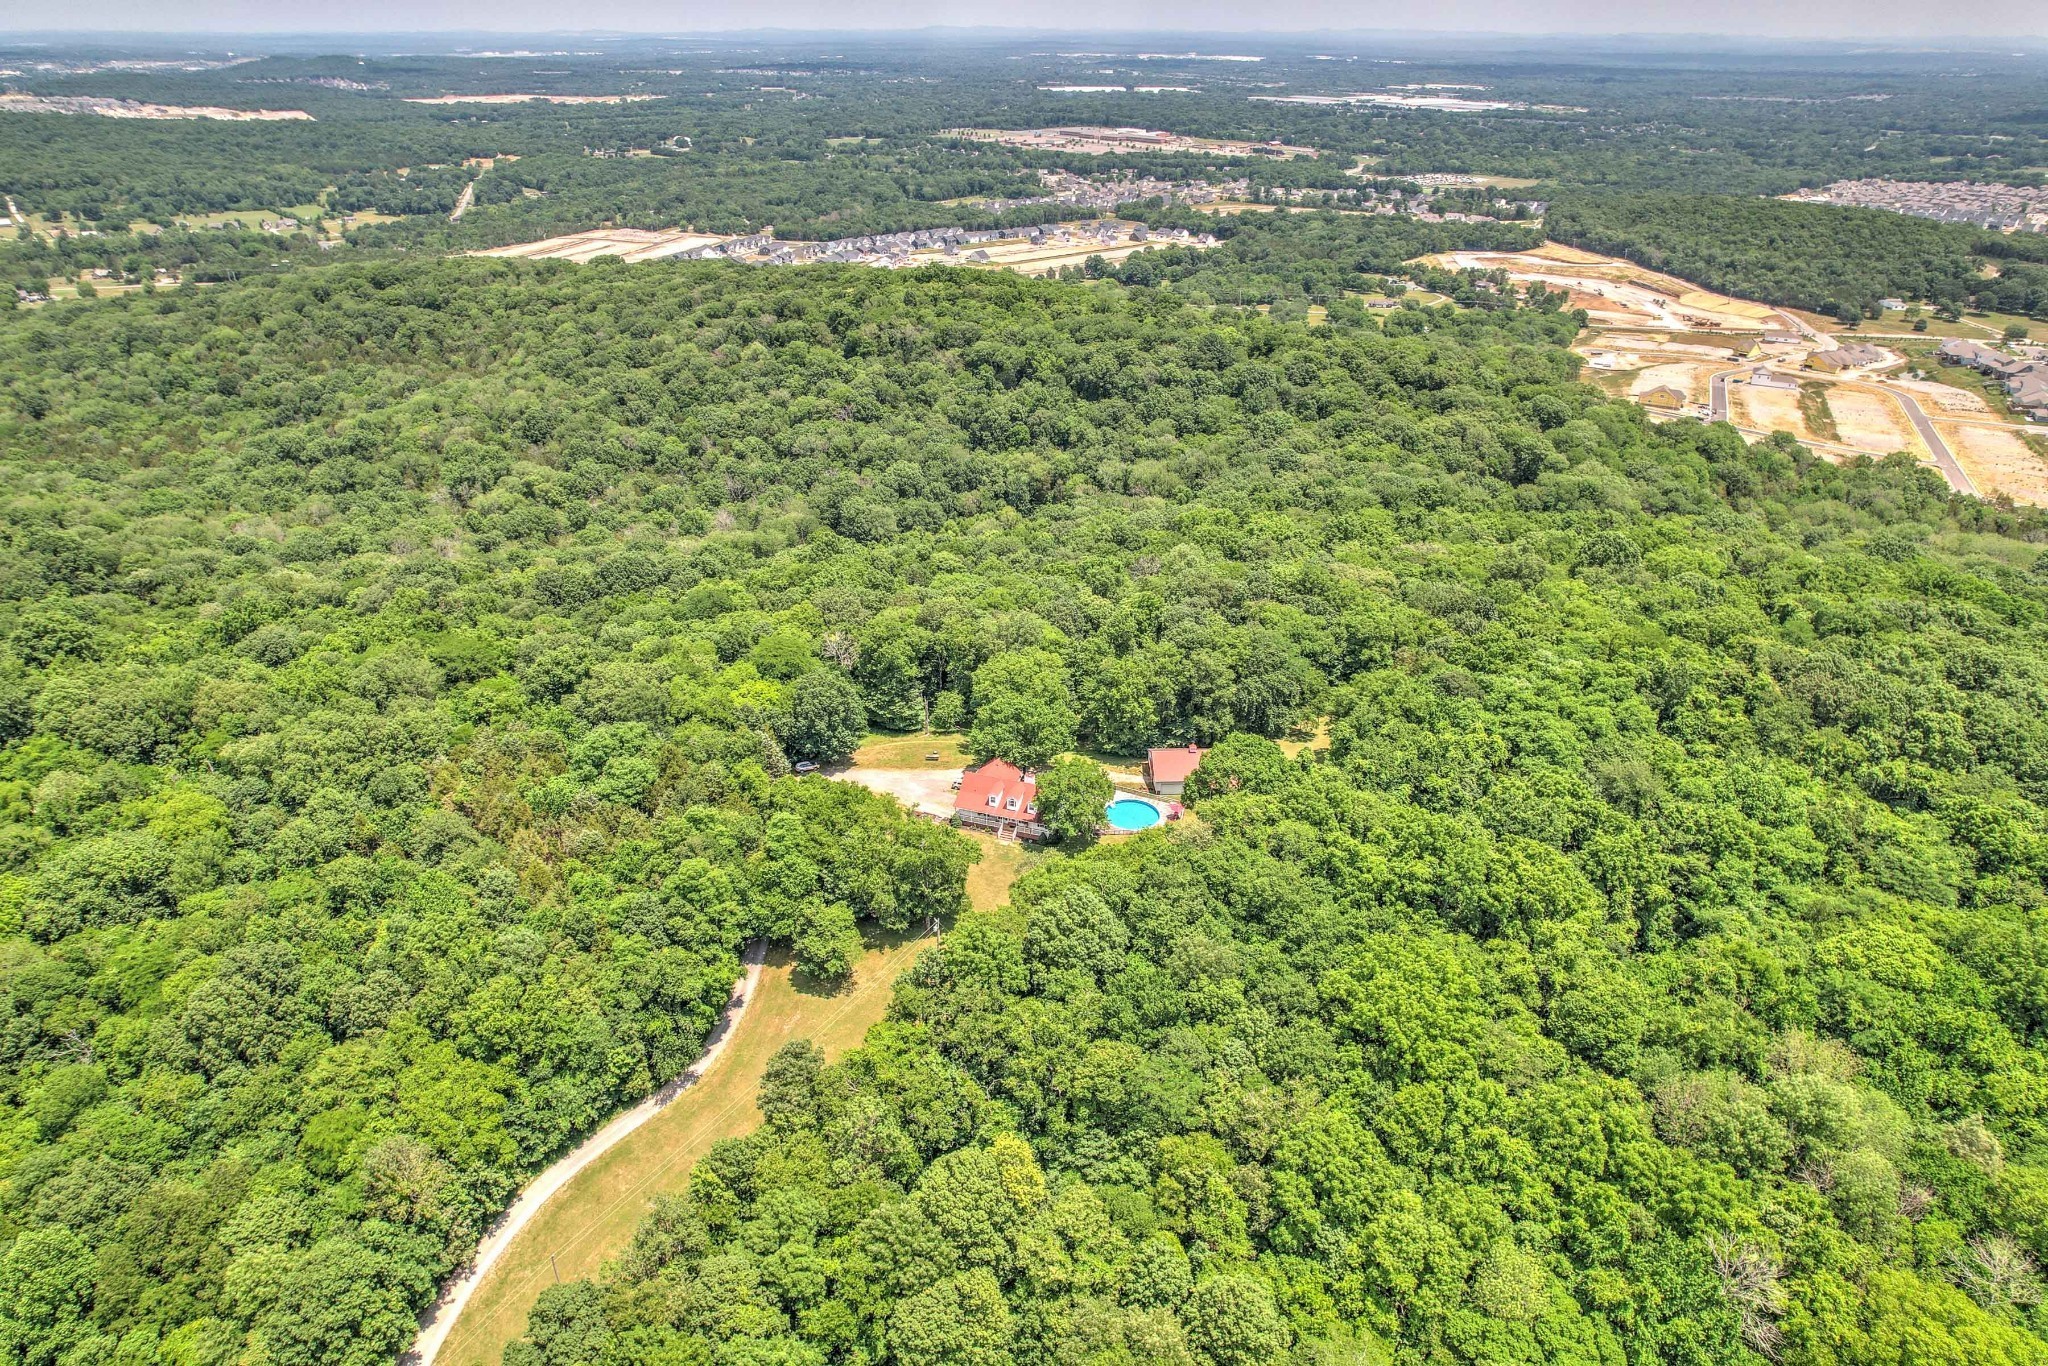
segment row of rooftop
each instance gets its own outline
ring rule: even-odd
[[[1881,179],[1838,181],[1817,189],[1799,191],[1784,197],[1795,201],[1877,209],[1998,231],[2048,232],[2048,191],[1966,182],[1918,182]]]
[[[2048,361],[2010,355],[1995,348],[1970,340],[1952,339],[1943,343],[1937,350],[1938,357],[1945,362],[1968,366],[1999,382],[2004,390],[2012,407],[2034,421],[2048,422]]]

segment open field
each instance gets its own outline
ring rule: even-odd
[[[1846,338],[1889,334],[1926,339],[1931,342],[1957,337],[1969,340],[1985,341],[1997,337],[2006,326],[2015,323],[2027,326],[2039,337],[2048,337],[2048,325],[2021,316],[1998,313],[1967,312],[1955,323],[1933,317],[1931,309],[1924,309],[1923,314],[1928,325],[1925,332],[1913,332],[1914,321],[1902,313],[1890,312],[1877,319],[1865,319],[1854,327],[1845,327],[1838,319],[1793,308],[1781,310],[1824,332],[1837,333]]]
[[[850,763],[855,767],[875,769],[898,769],[961,768],[972,762],[962,747],[965,736],[958,733],[934,733],[899,735],[875,732],[855,752]],[[940,756],[937,760],[926,759],[926,755],[935,753]]]
[[[202,229],[238,224],[251,230],[259,230],[265,221],[277,219],[281,215],[297,219],[303,230],[311,231],[314,223],[322,218],[335,219],[340,217],[318,204],[305,204],[285,208],[224,211],[212,213],[179,215],[175,220],[180,227]],[[158,230],[155,225],[149,225],[143,230],[153,232]]]
[[[1530,187],[1542,183],[1539,179],[1488,174],[1458,172],[1390,173],[1374,168],[1378,158],[1363,155],[1347,173],[1361,177],[1411,181],[1424,186],[1436,188],[1484,188],[1517,189]]]
[[[1280,204],[1227,200],[1206,203],[1187,205],[1192,211],[1224,216],[1231,216],[1247,213],[1273,213],[1282,212],[1300,214],[1329,213],[1369,217],[1374,211],[1358,208],[1304,204]]]

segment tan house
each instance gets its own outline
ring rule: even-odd
[[[1646,406],[1668,411],[1679,411],[1687,404],[1687,394],[1671,386],[1658,386],[1639,395],[1640,402]]]

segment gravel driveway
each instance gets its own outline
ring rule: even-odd
[[[963,770],[957,768],[945,769],[909,770],[852,767],[831,772],[828,776],[836,780],[852,782],[896,798],[911,809],[942,819],[951,817],[955,809],[953,786],[962,778]]]

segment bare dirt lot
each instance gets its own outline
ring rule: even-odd
[[[1839,385],[1828,389],[1827,398],[1841,442],[1879,455],[1904,450],[1922,459],[1931,458],[1925,445],[1914,432],[1902,408],[1890,397],[1876,390]]]
[[[1652,365],[1638,372],[1630,382],[1629,394],[1639,396],[1657,387],[1668,386],[1685,392],[1690,402],[1704,404],[1709,400],[1711,375],[1726,368],[1726,362],[1704,363],[1692,361],[1680,361]]]
[[[455,94],[430,97],[405,97],[404,102],[428,105],[475,104],[509,104],[531,102],[544,102],[563,105],[616,104],[653,101],[664,97],[653,94],[624,94],[590,95],[517,93]]]
[[[1973,483],[1987,495],[2000,491],[2023,503],[2048,504],[2048,461],[2028,446],[2018,431],[1997,426],[1935,420],[1934,426]]]
[[[1766,432],[1785,431],[1802,440],[1812,440],[1814,435],[1808,428],[1800,409],[1799,394],[1795,391],[1755,388],[1746,384],[1728,386],[1732,420],[1738,425],[1755,428]]]
[[[942,135],[1015,147],[1093,155],[1156,151],[1204,152],[1232,156],[1262,155],[1283,159],[1318,157],[1318,149],[1272,142],[1251,142],[1190,137],[1158,130],[1088,126],[1063,126],[1037,129],[1007,130],[960,128],[944,130]]]
[[[480,251],[477,255],[529,259],[558,259],[585,262],[604,256],[618,256],[630,262],[658,259],[728,240],[719,236],[675,230],[661,231],[635,229],[599,229],[591,231]]]
[[[838,780],[855,783],[876,792],[892,796],[910,809],[932,817],[951,818],[955,809],[953,787],[962,778],[963,770],[959,768],[907,769],[853,767],[833,772],[831,776]]]

